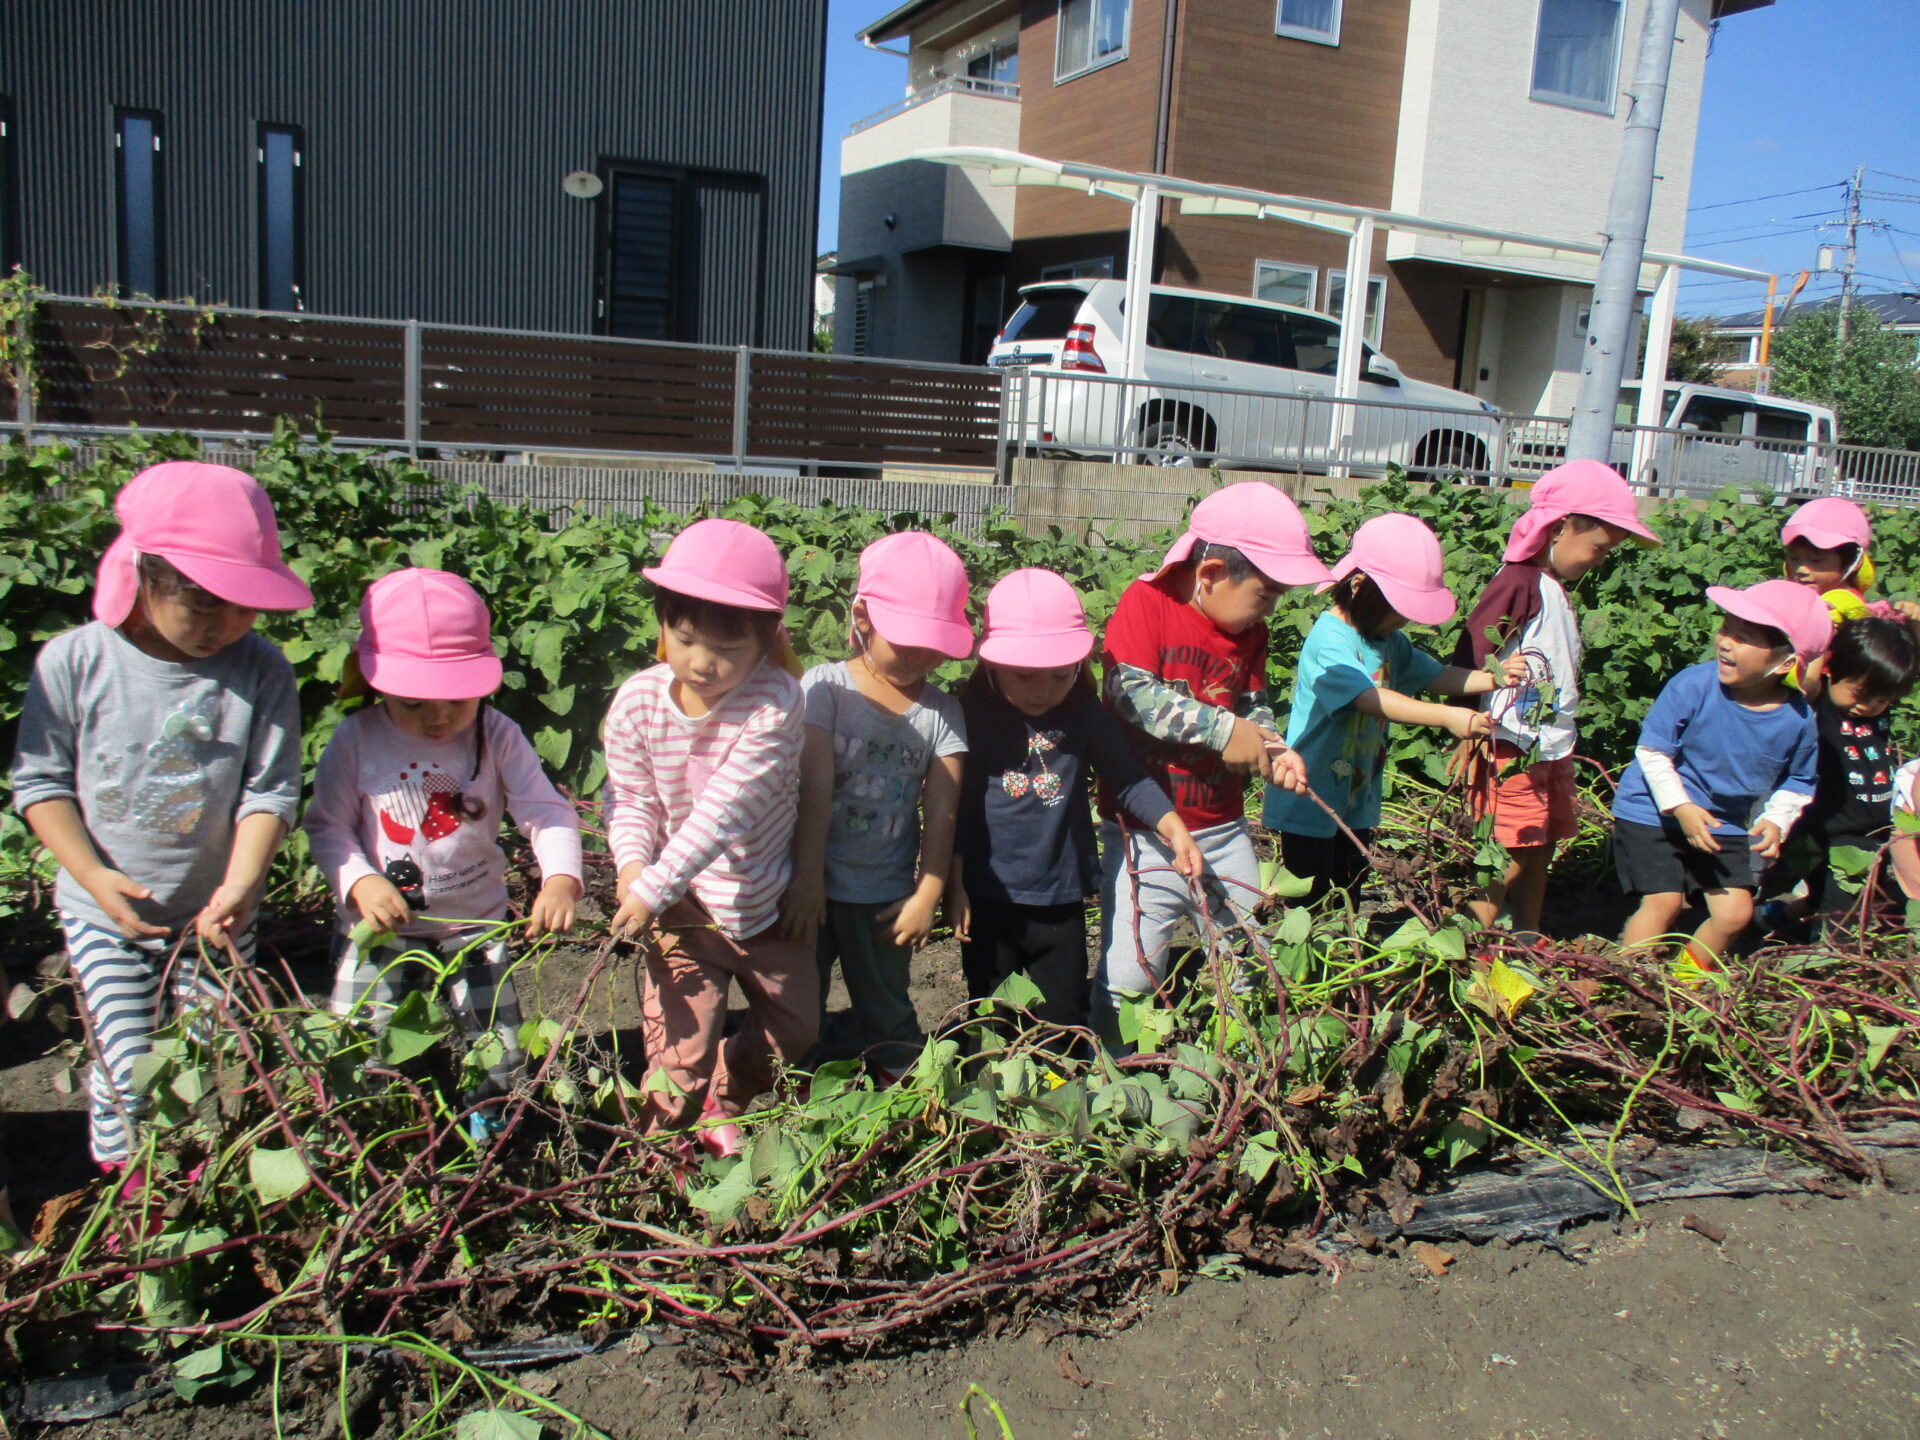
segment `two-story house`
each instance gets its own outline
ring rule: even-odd
[[[1060,188],[991,189],[980,172],[904,160],[928,145],[999,146],[1035,155],[1417,214],[1427,218],[1591,243],[1600,237],[1628,107],[1625,93],[1648,0],[909,0],[860,32],[866,42],[904,48],[908,91],[900,103],[856,127],[842,145],[840,346],[931,359],[978,360],[1013,288],[1057,275],[1122,275],[1127,255],[1125,206]],[[1383,231],[1365,281],[1367,337],[1416,377],[1470,391],[1511,412],[1566,414],[1572,405],[1591,294],[1592,266],[1477,242]],[[1338,315],[1347,281],[1344,238],[1272,220],[1190,215],[1162,205],[1156,281],[1298,303]],[[1772,0],[1684,0],[1667,96],[1648,247],[1680,249],[1708,41],[1720,16],[1769,5]]]

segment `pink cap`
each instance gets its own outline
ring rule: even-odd
[[[1639,520],[1631,488],[1617,472],[1599,461],[1582,459],[1565,463],[1547,472],[1531,489],[1528,510],[1515,523],[1502,559],[1510,563],[1528,560],[1538,552],[1553,527],[1571,514],[1585,515],[1625,530],[1649,545],[1658,546],[1661,540]]]
[[[1782,632],[1805,668],[1831,645],[1833,625],[1825,599],[1809,588],[1786,579],[1766,580],[1742,589],[1710,585],[1706,591],[1707,598],[1726,613]]]
[[[489,611],[483,599],[467,580],[444,571],[414,568],[391,573],[371,584],[360,605],[361,634],[355,650],[367,683],[380,693],[411,699],[450,701],[482,698],[493,693],[501,683],[502,665],[491,644]]]
[[[1066,579],[1045,569],[1029,568],[1011,572],[994,585],[986,597],[979,657],[986,662],[1019,668],[1044,669],[1080,664],[1091,652],[1094,642],[1080,597]]]
[[[891,646],[931,649],[955,659],[964,659],[974,651],[974,633],[965,613],[970,587],[963,562],[947,545],[926,532],[908,531],[885,536],[867,546],[861,553],[856,598],[864,602],[873,627]]]
[[[1428,526],[1414,516],[1396,512],[1379,515],[1365,522],[1355,532],[1349,552],[1332,570],[1333,579],[1317,588],[1324,590],[1357,569],[1371,579],[1394,610],[1413,623],[1436,626],[1452,618],[1458,607],[1444,580],[1444,559],[1440,544]]]
[[[1848,545],[1856,546],[1864,556],[1870,543],[1870,522],[1864,510],[1852,501],[1839,497],[1830,496],[1807,502],[1796,510],[1782,530],[1782,545],[1800,538],[1820,549],[1836,549]]]
[[[694,598],[739,608],[784,613],[789,588],[786,566],[772,539],[744,522],[716,518],[698,521],[681,531],[670,543],[660,565],[642,570],[643,577],[661,587]]]
[[[116,627],[131,613],[138,590],[137,556],[148,553],[166,559],[192,582],[231,604],[259,610],[299,610],[314,604],[310,588],[282,561],[277,524],[270,500],[254,478],[234,468],[192,461],[174,461],[151,466],[133,477],[114,502],[123,530],[108,549],[99,568],[93,607],[96,618]]]
[[[1274,485],[1259,481],[1246,481],[1227,486],[1206,497],[1195,507],[1186,533],[1170,548],[1156,576],[1189,558],[1201,544],[1220,544],[1236,548],[1272,582],[1286,586],[1323,583],[1331,574],[1313,552],[1307,525],[1293,501]]]

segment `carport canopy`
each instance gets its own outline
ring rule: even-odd
[[[1128,315],[1144,315],[1151,281],[1160,199],[1177,198],[1182,214],[1234,216],[1276,220],[1348,236],[1347,275],[1369,276],[1376,229],[1457,239],[1464,254],[1504,260],[1547,260],[1585,266],[1596,265],[1604,247],[1600,240],[1568,240],[1388,210],[1040,157],[991,147],[935,147],[914,152],[911,159],[986,169],[990,185],[1035,185],[1077,190],[1129,204],[1132,210],[1126,276]],[[1679,271],[1685,270],[1771,284],[1773,274],[1703,258],[1649,251],[1643,255],[1640,288],[1654,293],[1637,424],[1658,425],[1665,384]],[[1367,284],[1349,284],[1344,289],[1335,395],[1342,399],[1357,399]],[[1144,369],[1145,325],[1127,325],[1126,372],[1137,377]]]

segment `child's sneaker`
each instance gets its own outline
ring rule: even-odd
[[[472,1111],[468,1117],[467,1124],[469,1136],[476,1144],[484,1146],[500,1135],[506,1126],[497,1106],[483,1106]]]
[[[744,1147],[744,1139],[740,1127],[729,1118],[724,1118],[711,1108],[706,1108],[702,1113],[694,1133],[698,1144],[716,1157],[724,1158],[740,1154]]]

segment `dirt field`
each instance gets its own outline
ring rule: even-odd
[[[695,1344],[644,1342],[520,1378],[622,1440],[794,1437],[895,1440],[965,1435],[956,1406],[973,1382],[1000,1400],[1020,1440],[1092,1437],[1530,1437],[1920,1437],[1920,1162],[1907,1162],[1887,1186],[1839,1200],[1810,1195],[1650,1208],[1645,1229],[1592,1226],[1568,1236],[1564,1254],[1529,1246],[1447,1246],[1456,1258],[1441,1276],[1407,1254],[1352,1255],[1339,1275],[1248,1276],[1236,1282],[1195,1281],[1114,1334],[969,1336],[905,1356],[788,1364],[765,1375],[731,1374]],[[0,1097],[7,1109],[6,1140],[24,1210],[86,1175],[79,1097],[51,1092],[50,1033],[39,1022],[0,1033]],[[235,1440],[274,1433],[264,1394],[221,1407],[189,1410],[164,1400],[88,1426],[37,1431],[89,1440]],[[927,1012],[960,999],[957,952],[945,945],[924,953],[915,973]],[[337,1436],[330,1396],[303,1421],[288,1417],[287,1436]],[[605,1022],[625,1031],[634,1024],[632,988],[614,986]],[[354,1435],[399,1434],[368,1408]],[[1727,1233],[1719,1244],[1681,1225],[1689,1214]],[[563,958],[546,979],[564,990],[579,961]],[[976,1404],[982,1436],[998,1437],[998,1425]],[[368,1397],[379,1382],[360,1376],[354,1390]]]

